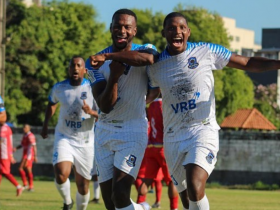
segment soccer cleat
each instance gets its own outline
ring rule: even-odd
[[[99,199],[95,198],[94,197],[91,201],[92,203],[99,204]]]
[[[143,210],[150,210],[151,209],[150,205],[146,202],[143,202],[139,204],[143,207]]]
[[[17,192],[16,196],[20,196],[22,193],[24,189],[23,187],[19,187],[21,188],[17,188]]]
[[[34,192],[34,189],[33,188],[29,188],[28,191],[29,192]]]
[[[154,203],[152,206],[152,208],[160,208],[160,203]]]
[[[74,204],[74,202],[72,198],[72,203],[67,205],[67,204],[64,203],[63,209],[61,210],[71,210]]]

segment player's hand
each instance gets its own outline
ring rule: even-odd
[[[14,146],[13,151],[14,152],[17,150]]]
[[[37,163],[38,161],[37,156],[34,157],[34,162]]]
[[[87,105],[85,100],[83,100],[83,104],[82,109],[86,114],[90,114],[91,110],[91,109],[88,104]]]
[[[11,158],[11,163],[14,164],[16,163],[16,159],[15,161],[14,157]]]
[[[115,77],[113,78],[119,78],[122,74],[123,76],[124,71],[126,67],[123,63],[116,61],[112,61],[110,65],[109,64],[110,68],[110,72],[111,76]]]
[[[102,54],[98,54],[100,55],[93,55],[89,57],[91,66],[93,67],[91,68],[98,69],[104,64],[105,60],[105,56]]]
[[[40,135],[41,135],[43,139],[49,138],[48,137],[48,128],[43,126],[42,130]]]

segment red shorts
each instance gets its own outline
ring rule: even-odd
[[[146,154],[147,148],[144,155],[144,156],[142,160],[142,161],[137,177],[140,178],[145,178],[146,164]]]
[[[24,167],[31,168],[32,168],[34,159],[33,157],[30,159],[28,159],[25,157],[24,156],[22,161],[24,161],[24,158],[26,162],[24,166]]]
[[[159,148],[155,147],[149,147],[146,149],[145,156],[145,162],[142,163],[145,164],[145,178],[154,179],[160,178],[160,169],[162,170],[163,178],[167,185],[171,182],[171,179],[168,169],[164,154],[164,150],[163,147]]]
[[[7,159],[0,159],[0,173],[3,174],[10,174],[11,161]]]

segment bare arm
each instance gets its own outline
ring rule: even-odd
[[[33,145],[34,153],[34,161],[36,164],[38,160],[37,159],[37,146],[35,145]]]
[[[149,104],[150,103],[158,97],[160,93],[160,89],[158,88],[152,88],[154,89],[149,89],[148,93],[146,97],[146,104]]]
[[[263,72],[267,71],[280,69],[280,60],[274,60],[261,57],[247,57],[234,54],[232,54],[232,55],[229,62],[227,66],[230,67],[239,69],[247,71],[259,73],[257,72]]]
[[[82,108],[85,113],[90,115],[96,118],[98,118],[98,114],[97,111],[91,109],[88,104],[87,105],[85,100],[83,100],[83,104]]]
[[[47,108],[45,114],[45,118],[42,129],[41,134],[41,135],[44,139],[48,137],[48,123],[51,118],[55,113],[57,106],[57,104],[52,104],[54,103],[49,102],[47,106]]]
[[[157,57],[157,53],[151,49],[152,50],[138,51],[127,51],[108,53],[90,56],[90,58],[91,64],[94,69],[98,69],[101,65],[102,66],[105,60],[112,60],[128,64],[126,65],[135,66],[144,66],[153,64],[156,61]]]
[[[103,81],[98,83],[93,86],[93,95],[101,111],[105,113],[109,113],[111,111],[117,100],[118,94],[117,96],[118,85],[118,81],[119,77],[124,73],[125,67],[124,65],[118,62],[113,61],[110,65],[110,74],[109,78],[107,82]]]

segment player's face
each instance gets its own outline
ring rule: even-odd
[[[166,38],[168,48],[168,52],[172,55],[176,55],[181,53],[185,51],[187,47],[187,41],[190,35],[190,30],[184,17],[174,17],[169,19],[168,19],[164,28],[162,31],[162,36]]]
[[[133,38],[136,34],[137,30],[135,18],[133,16],[125,14],[119,14],[121,15],[116,15],[113,20],[110,27],[111,35],[113,43],[114,50],[117,51],[130,50]]]
[[[73,58],[69,66],[68,72],[69,74],[70,79],[72,83],[72,85],[80,85],[84,77],[85,72],[86,74],[85,64],[84,60],[81,58]]]

